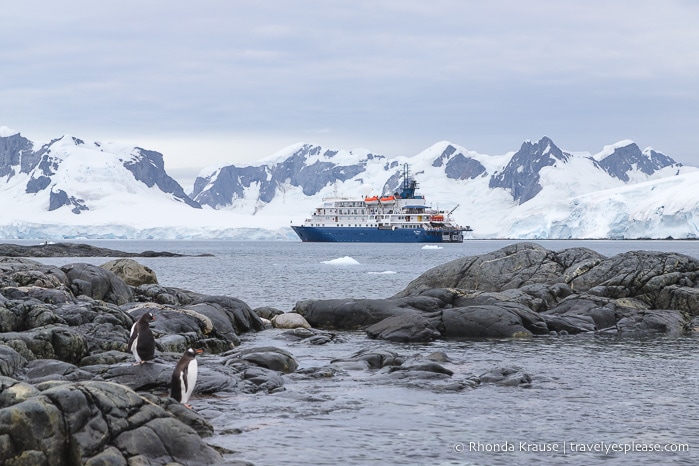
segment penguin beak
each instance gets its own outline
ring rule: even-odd
[[[197,354],[202,354],[204,351],[201,349],[196,349],[195,352]]]

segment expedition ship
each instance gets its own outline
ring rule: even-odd
[[[291,227],[303,242],[384,242],[407,243],[463,243],[464,232],[473,230],[468,226],[459,226],[452,221],[451,215],[456,208],[448,212],[433,209],[427,205],[424,196],[416,194],[417,182],[410,178],[407,164],[404,169],[402,191],[393,195],[358,198],[336,197],[323,199],[310,218],[304,220],[303,225]]]

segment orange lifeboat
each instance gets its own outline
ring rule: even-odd
[[[394,204],[395,202],[395,197],[393,196],[384,196],[379,199],[382,205],[383,204]]]
[[[431,221],[434,222],[443,222],[444,220],[444,216],[442,215],[432,215],[431,217]]]
[[[367,205],[375,205],[379,203],[379,199],[378,196],[372,196],[370,197],[366,197],[365,200],[364,200]]]

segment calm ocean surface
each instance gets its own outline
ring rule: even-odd
[[[351,369],[321,380],[295,375],[286,376],[286,390],[276,394],[241,395],[213,400],[201,398],[193,400],[194,407],[212,422],[218,433],[209,442],[236,452],[226,458],[249,461],[257,465],[343,464],[348,465],[398,464],[409,465],[610,464],[699,464],[699,335],[637,339],[590,335],[536,338],[525,340],[454,340],[412,345],[368,340],[362,332],[345,334],[344,342],[317,346],[279,340],[276,329],[242,337],[244,346],[278,346],[295,355],[300,369],[325,366],[337,358],[348,358],[362,348],[384,348],[406,356],[444,351],[452,361],[445,364],[459,381],[497,367],[518,366],[533,377],[532,389],[486,386],[449,393],[387,381],[383,374]],[[433,246],[398,244],[342,244],[287,242],[186,241],[85,241],[81,242],[127,251],[162,250],[187,254],[212,253],[215,257],[145,258],[135,259],[155,270],[161,285],[178,287],[209,294],[223,294],[240,298],[252,307],[271,306],[289,312],[297,300],[336,298],[386,298],[396,293],[424,271],[458,257],[494,251],[515,241],[473,240],[464,243]],[[551,250],[584,246],[608,256],[631,250],[675,251],[699,258],[699,241],[536,241]],[[106,258],[50,258],[38,261],[58,265],[74,262],[105,263]],[[650,448],[676,450],[657,452],[622,450]],[[224,407],[225,413],[208,407],[210,402]]]

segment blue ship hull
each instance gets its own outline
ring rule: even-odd
[[[292,228],[303,242],[373,242],[396,243],[463,243],[463,235],[461,230],[432,230],[400,228],[396,229],[382,229],[375,227],[322,227],[292,226]]]

